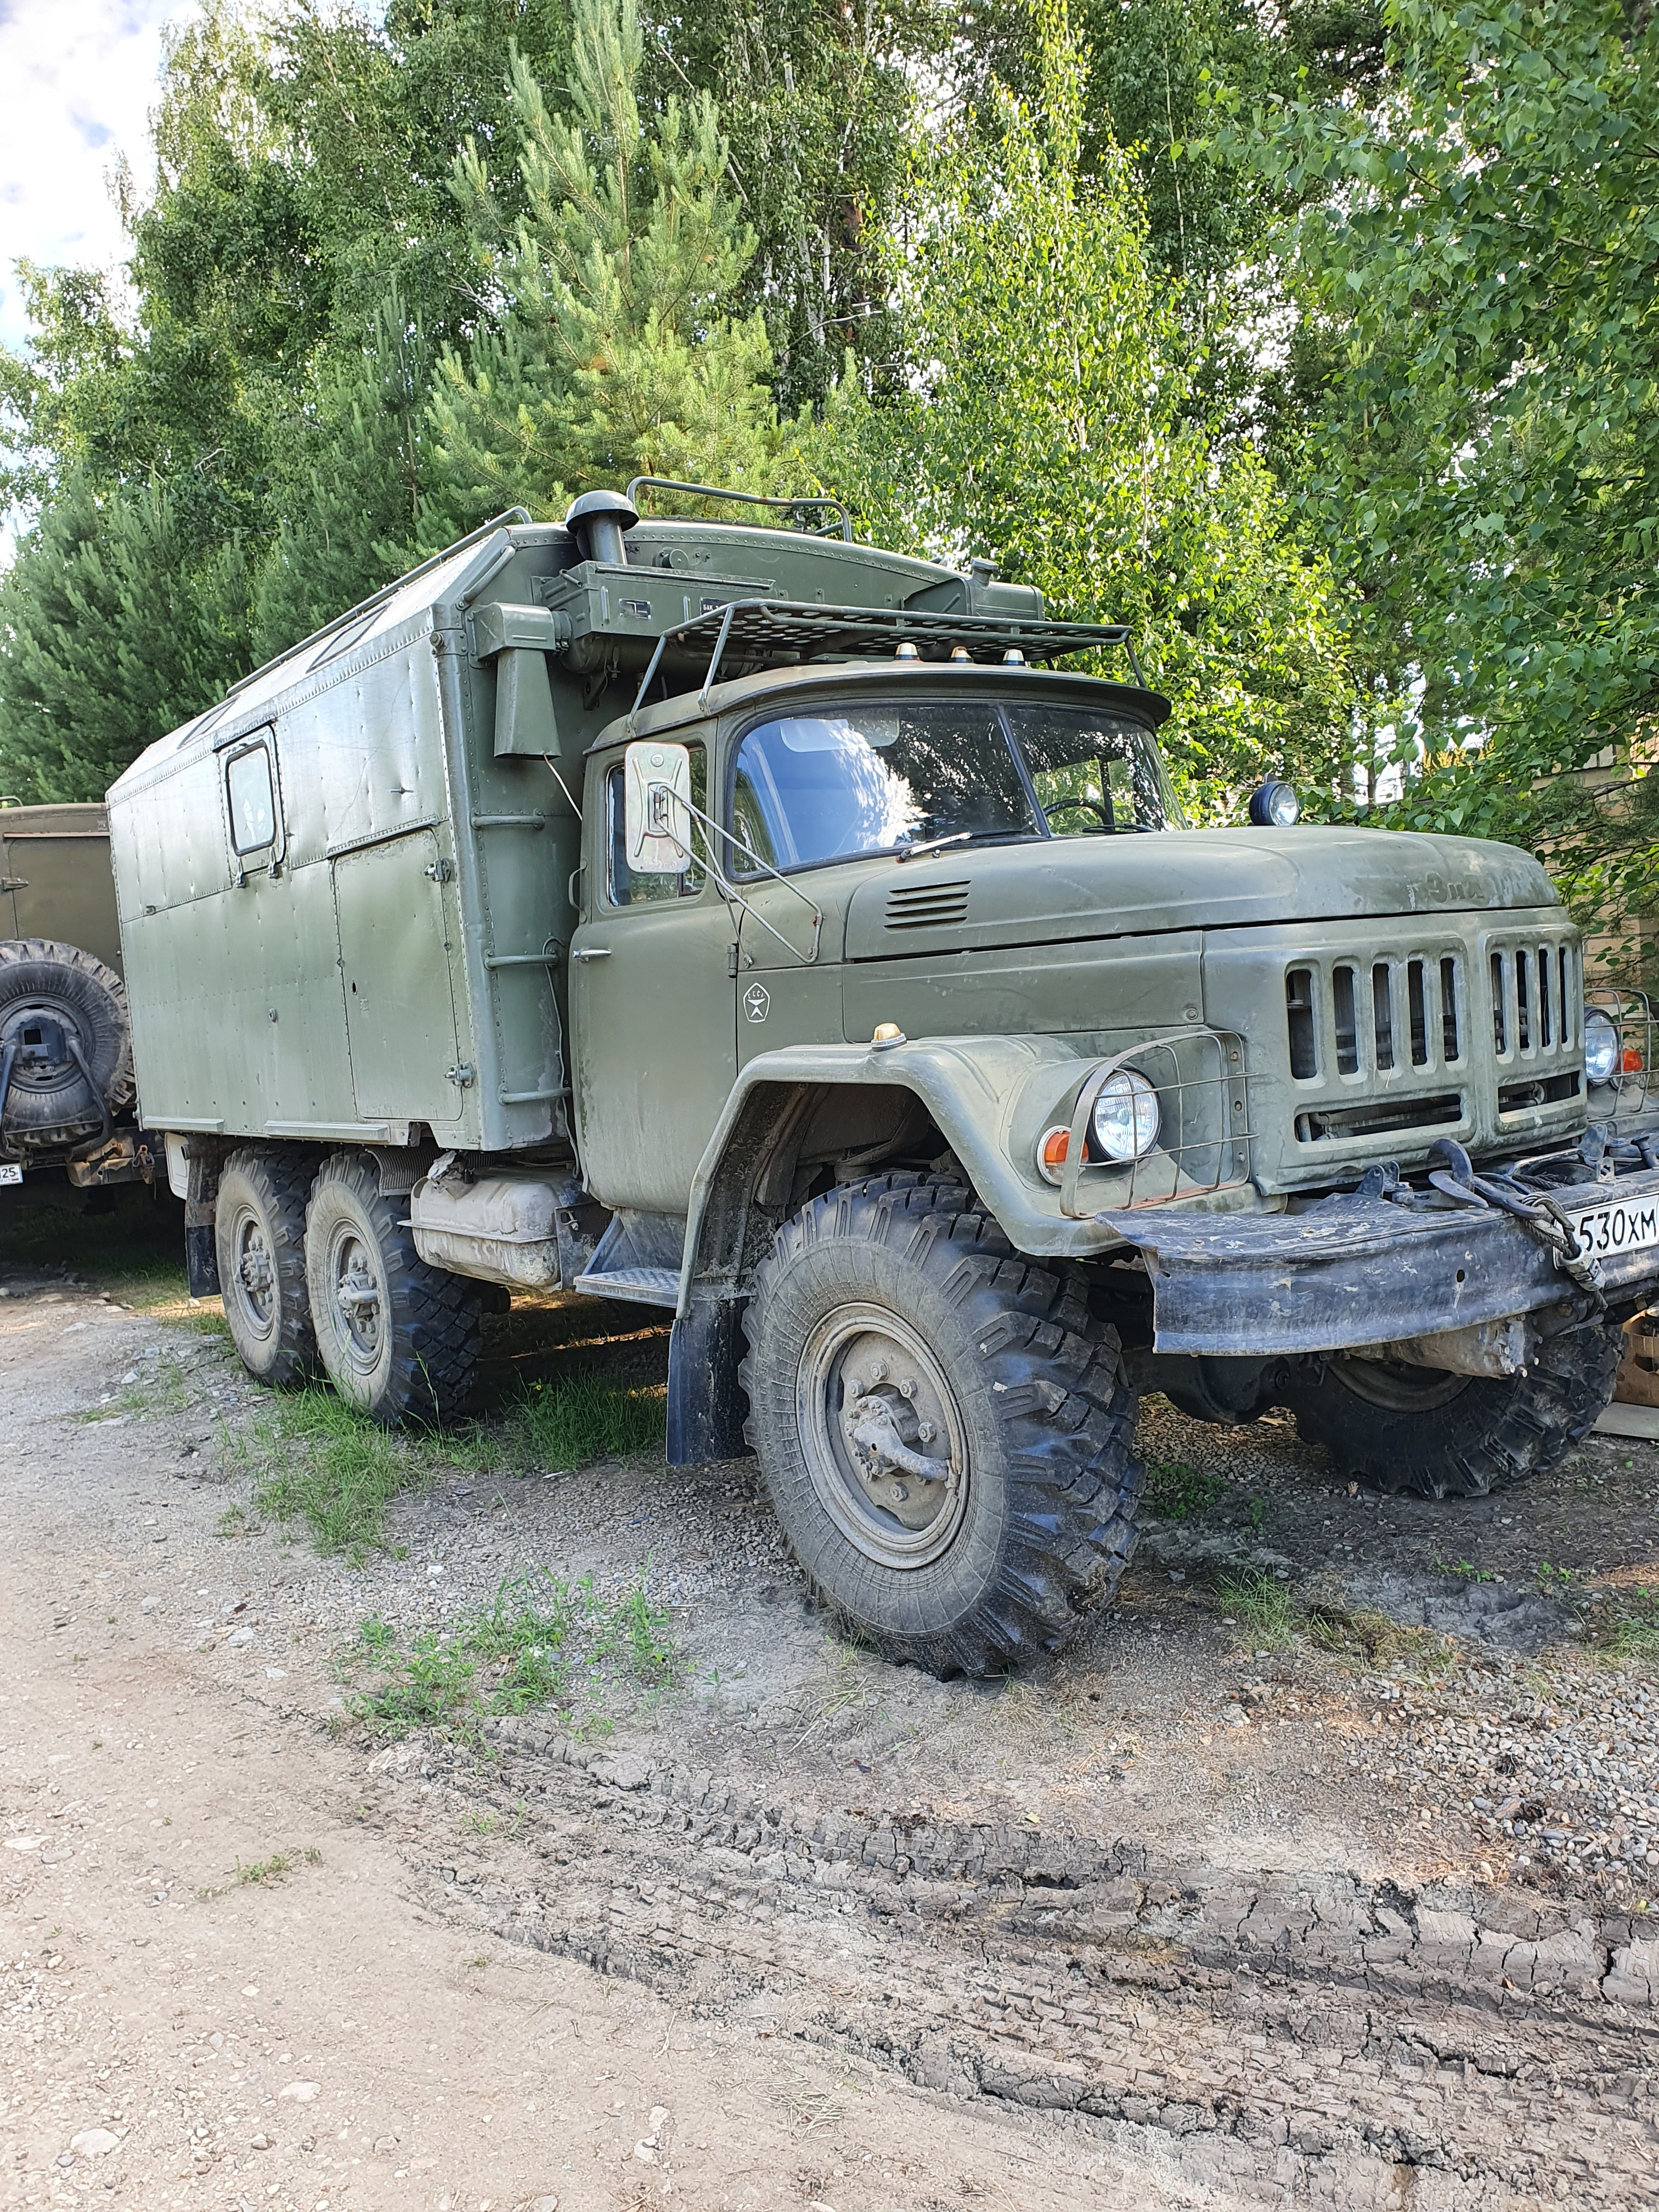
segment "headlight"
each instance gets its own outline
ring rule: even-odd
[[[1277,779],[1269,779],[1251,793],[1249,804],[1249,817],[1253,825],[1286,828],[1296,825],[1299,818],[1300,806],[1297,793],[1290,784]]]
[[[1103,1085],[1092,1110],[1091,1132],[1096,1147],[1109,1159],[1123,1163],[1139,1158],[1152,1148],[1158,1139],[1160,1118],[1157,1091],[1145,1076],[1132,1069],[1119,1069]]]
[[[1620,1068],[1621,1053],[1620,1034],[1613,1022],[1604,1013],[1592,1011],[1586,1017],[1584,1030],[1584,1065],[1587,1082],[1591,1085],[1602,1085],[1611,1081]]]

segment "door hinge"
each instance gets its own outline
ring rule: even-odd
[[[427,877],[441,885],[453,880],[454,872],[453,865],[448,859],[441,857],[428,864],[423,872]]]
[[[727,972],[729,979],[735,980],[738,972],[738,956],[739,949],[738,942],[734,940],[728,945]]]
[[[471,1063],[459,1062],[445,1071],[447,1079],[463,1088],[471,1086],[476,1079],[475,1070]]]

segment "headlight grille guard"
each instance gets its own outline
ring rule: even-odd
[[[1142,1208],[1212,1195],[1249,1182],[1251,1131],[1243,1038],[1235,1034],[1197,1027],[1141,1042],[1095,1065],[1079,1089],[1072,1117],[1060,1189],[1060,1211],[1070,1219],[1088,1219],[1101,1211]],[[1158,1094],[1160,1119],[1158,1142],[1147,1153],[1129,1163],[1089,1160],[1085,1155],[1095,1103],[1111,1077],[1126,1067],[1145,1075]],[[1079,1201],[1084,1175],[1097,1178],[1088,1204]]]
[[[1613,986],[1596,986],[1585,991],[1585,1015],[1601,1012],[1613,1023],[1620,1042],[1620,1062],[1609,1085],[1596,1089],[1611,1089],[1616,1095],[1615,1123],[1622,1127],[1653,1115],[1659,1093],[1659,1015],[1656,1015],[1653,1000],[1646,992]],[[1633,1069],[1623,1066],[1626,1054],[1633,1054],[1639,1064]]]

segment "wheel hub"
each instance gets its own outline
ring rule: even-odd
[[[383,1297],[378,1274],[362,1243],[349,1232],[338,1242],[334,1259],[335,1296],[344,1322],[347,1337],[354,1356],[364,1365],[372,1365],[380,1355],[383,1316]]]
[[[873,1308],[848,1307],[825,1316],[804,1351],[799,1374],[801,1434],[814,1486],[836,1523],[866,1555],[891,1566],[918,1567],[942,1555],[959,1530],[966,1498],[966,1458],[963,1419],[949,1380],[919,1335],[898,1317]]]
[[[241,1291],[241,1304],[263,1333],[268,1330],[275,1316],[275,1274],[262,1224],[252,1214],[244,1214],[234,1226],[233,1248],[236,1255],[234,1273]]]

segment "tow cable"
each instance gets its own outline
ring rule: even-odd
[[[1455,1201],[1480,1208],[1495,1207],[1515,1218],[1526,1233],[1553,1256],[1556,1266],[1593,1300],[1595,1312],[1606,1311],[1605,1273],[1599,1258],[1584,1251],[1571,1218],[1558,1200],[1547,1194],[1524,1194],[1520,1187],[1477,1174],[1467,1149],[1452,1139],[1440,1138],[1431,1146],[1431,1157],[1445,1164],[1429,1171],[1429,1183]]]

